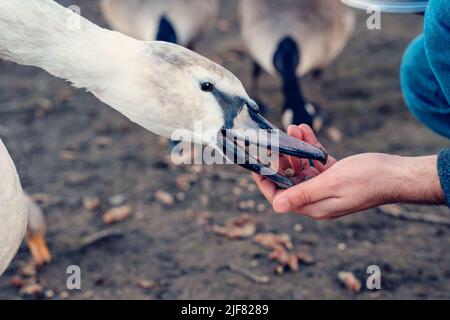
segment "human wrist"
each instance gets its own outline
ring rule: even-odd
[[[407,157],[391,156],[390,166],[391,178],[391,197],[387,197],[390,203],[400,202],[407,203],[430,204],[445,204],[445,197],[440,182],[437,166],[437,156],[415,157]]]

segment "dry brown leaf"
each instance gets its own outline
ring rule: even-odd
[[[9,281],[9,284],[14,287],[18,288],[22,288],[23,287],[25,283],[23,278],[19,275],[14,275],[16,276],[11,277]]]
[[[25,286],[20,290],[19,294],[23,296],[37,296],[42,294],[43,292],[43,287],[39,284],[34,283]]]
[[[239,239],[248,238],[254,235],[256,231],[256,222],[254,218],[246,214],[244,214],[238,217],[228,220],[225,226],[221,226],[217,225],[212,226],[212,231],[216,233],[224,236],[230,239]]]
[[[138,282],[138,286],[143,289],[152,289],[156,287],[156,283],[154,281],[150,280],[143,279]]]
[[[72,161],[76,160],[77,156],[77,154],[75,151],[69,150],[61,150],[59,154],[59,159],[63,161]]]
[[[192,217],[196,219],[198,224],[203,225],[207,225],[211,216],[210,212],[206,211],[195,211],[191,213],[191,217]]]
[[[177,188],[183,191],[188,191],[193,183],[197,180],[197,176],[194,174],[180,174],[176,179],[176,184]]]
[[[294,246],[292,241],[290,235],[286,234],[260,233],[255,236],[254,241],[265,247],[273,250],[286,248],[287,249],[293,249]]]
[[[297,252],[296,255],[299,262],[308,265],[310,265],[315,263],[315,261],[314,257],[310,254],[306,252]]]
[[[167,192],[160,190],[155,193],[155,199],[159,202],[165,206],[170,206],[174,205],[175,201],[173,196]]]
[[[87,197],[83,198],[83,205],[85,209],[92,211],[97,210],[100,206],[101,202],[100,198],[93,196],[95,197]]]
[[[131,208],[128,206],[124,206],[120,207],[111,209],[104,214],[103,217],[103,222],[106,224],[111,224],[121,222],[125,220],[130,216],[131,212]]]
[[[342,271],[338,273],[338,278],[348,289],[354,293],[356,293],[360,291],[362,287],[361,283],[352,272],[350,272]]]
[[[32,277],[36,276],[37,272],[37,268],[35,264],[31,259],[30,261],[23,265],[20,269],[20,274],[23,276],[28,277]]]

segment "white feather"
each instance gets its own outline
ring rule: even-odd
[[[6,148],[0,138],[0,275],[3,273],[15,255],[21,243],[24,236],[27,224],[27,210],[23,193],[15,166]]]

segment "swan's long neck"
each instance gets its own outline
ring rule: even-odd
[[[120,68],[124,65],[129,53],[139,50],[139,42],[115,32],[110,31],[99,27],[66,8],[51,0],[0,0],[0,57],[20,64],[34,66],[44,69],[53,75],[67,80],[77,87],[82,87],[100,95],[104,86],[108,84],[114,73],[121,72]]]

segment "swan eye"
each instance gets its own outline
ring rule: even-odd
[[[212,92],[214,89],[214,85],[212,83],[208,82],[205,82],[201,84],[201,90],[205,92]]]

